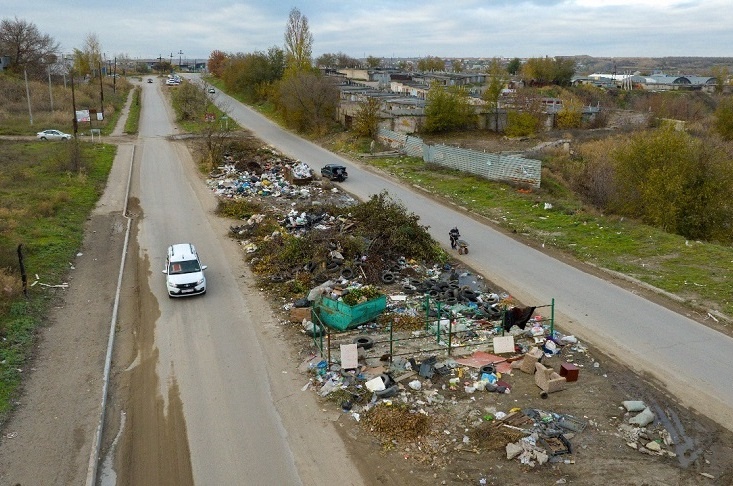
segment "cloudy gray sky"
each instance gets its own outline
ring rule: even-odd
[[[313,55],[342,52],[352,57],[376,56],[381,57],[531,57],[584,54],[603,57],[733,56],[733,1],[727,0],[392,0],[341,1],[220,0],[0,0],[0,18],[18,18],[34,23],[42,33],[50,34],[68,52],[81,47],[89,32],[97,35],[107,56],[123,54],[135,58],[179,57],[180,50],[183,58],[206,58],[216,49],[226,52],[252,52],[282,45],[289,11],[296,6],[307,19],[314,38]]]

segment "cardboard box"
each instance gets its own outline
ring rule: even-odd
[[[311,307],[294,307],[290,309],[290,321],[296,323],[301,323],[304,319],[311,320]]]

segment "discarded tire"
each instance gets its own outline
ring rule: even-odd
[[[494,294],[491,294],[483,301],[489,304],[495,304],[499,302],[499,300],[498,295]]]
[[[445,299],[445,304],[451,306],[455,305],[458,303],[458,299],[457,299],[454,297],[450,297]]]
[[[496,367],[492,364],[488,364],[483,366],[480,368],[480,374],[484,374],[484,373],[488,374],[492,374],[496,372]]]
[[[381,281],[386,284],[390,284],[394,283],[395,279],[395,275],[393,273],[389,272],[384,272],[381,277]]]
[[[389,374],[384,373],[380,375],[380,377],[384,383],[385,387],[387,388],[393,385],[395,383],[394,382]]]
[[[350,268],[342,268],[341,272],[340,273],[341,277],[345,279],[350,279],[353,277],[354,273],[352,269]]]
[[[327,264],[326,269],[327,272],[331,272],[331,273],[335,272],[340,268],[338,263],[334,262],[331,262]]]
[[[315,270],[317,266],[315,262],[311,261],[304,265],[304,270],[310,273],[311,273]]]
[[[372,348],[374,344],[373,340],[371,337],[365,336],[357,336],[353,341],[357,346],[357,348],[361,348],[367,350]]]
[[[470,301],[475,302],[477,299],[478,295],[473,290],[469,289],[463,289],[461,293],[462,297]]]

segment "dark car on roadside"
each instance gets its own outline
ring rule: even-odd
[[[337,181],[342,182],[346,180],[348,176],[348,174],[345,166],[334,164],[327,164],[321,168],[321,176],[328,179],[332,181]]]

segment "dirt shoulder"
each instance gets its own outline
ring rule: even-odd
[[[0,484],[84,484],[87,476],[92,440],[96,432],[102,397],[102,377],[126,224],[120,210],[111,212],[109,207],[100,205],[87,223],[84,242],[75,260],[69,263],[68,290],[48,289],[55,294],[56,302],[44,326],[39,330],[33,356],[24,371],[25,379],[20,398],[10,418],[4,426],[0,447]],[[125,185],[126,173],[122,170],[111,175],[109,185]]]

